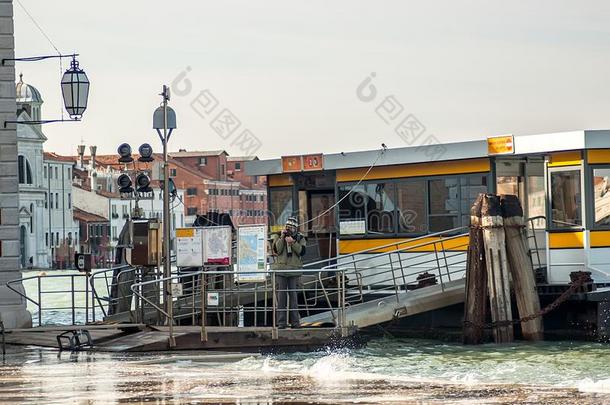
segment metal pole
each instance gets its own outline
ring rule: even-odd
[[[169,341],[170,347],[176,346],[173,334],[173,305],[171,287],[171,283],[170,240],[171,234],[169,200],[169,174],[168,151],[168,133],[167,106],[169,98],[169,88],[164,85],[162,93],[163,101],[164,123],[162,145],[163,143],[163,159],[164,165],[163,170],[164,174],[163,203],[163,231],[164,253],[165,257],[164,264],[164,274],[165,282],[164,287],[166,300],[165,301],[165,310],[169,315]]]

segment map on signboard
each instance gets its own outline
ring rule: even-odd
[[[256,225],[254,226],[243,226],[238,228],[237,282],[249,282],[264,281],[266,278],[266,251],[265,247],[266,241],[266,225]]]
[[[228,265],[231,263],[231,227],[227,226],[218,226],[214,227],[204,228],[204,247],[205,261],[206,263]]]

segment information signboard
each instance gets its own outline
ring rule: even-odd
[[[203,247],[203,228],[176,228],[176,250],[177,254],[176,263],[177,267],[198,267],[203,266],[204,262]]]
[[[265,281],[267,273],[266,268],[267,257],[266,240],[267,225],[245,225],[238,227],[237,246],[237,252],[236,281],[241,282],[260,282]]]
[[[230,226],[215,226],[211,227],[200,228],[203,230],[203,246],[204,262],[210,264],[231,265],[231,247],[232,231]]]

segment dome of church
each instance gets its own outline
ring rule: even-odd
[[[20,78],[18,83],[16,83],[16,103],[43,103],[43,100],[39,91],[33,86],[23,82],[23,74],[20,74]]]

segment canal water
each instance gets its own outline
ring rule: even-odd
[[[610,345],[594,343],[552,342],[529,344],[466,346],[426,340],[377,338],[362,348],[270,355],[256,355],[239,358],[215,356],[200,352],[154,353],[133,355],[100,353],[61,353],[51,350],[11,347],[0,366],[0,403],[50,403],[83,402],[111,403],[126,401],[236,403],[345,403],[349,402],[370,403],[501,403],[610,404]]]

